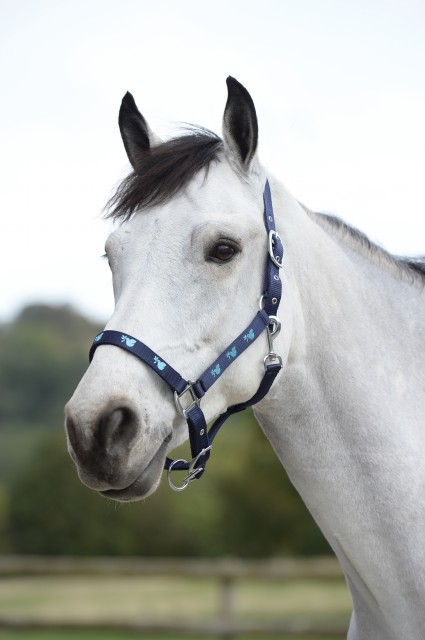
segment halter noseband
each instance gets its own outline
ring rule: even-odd
[[[282,266],[283,248],[280,238],[276,231],[269,183],[266,181],[263,197],[264,203],[264,222],[268,238],[268,248],[263,293],[260,299],[260,309],[249,326],[240,334],[195,382],[187,381],[163,359],[146,345],[135,338],[117,331],[105,330],[96,336],[90,350],[90,363],[97,348],[103,344],[113,345],[128,351],[141,360],[166,382],[173,392],[177,411],[186,419],[188,426],[192,460],[179,459],[174,461],[167,457],[164,468],[168,470],[168,481],[171,488],[176,491],[183,491],[191,481],[202,476],[209,458],[213,440],[221,427],[229,416],[257,403],[267,394],[282,366],[282,361],[273,348],[273,341],[280,331],[281,323],[277,316],[277,312],[281,297],[282,285],[279,273]],[[252,398],[242,403],[230,406],[225,412],[218,417],[208,432],[205,418],[200,406],[202,397],[224,372],[259,336],[267,328],[268,352],[264,359],[265,373],[258,389]],[[174,485],[171,479],[172,470],[183,470],[188,472],[181,486]]]

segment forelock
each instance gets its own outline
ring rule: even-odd
[[[207,171],[213,161],[219,161],[223,147],[223,142],[217,135],[207,129],[192,127],[186,134],[172,139],[153,147],[142,155],[136,170],[129,174],[120,184],[112,197],[107,204],[107,216],[120,221],[127,221],[136,211],[167,203],[187,186],[197,173],[204,169]]]

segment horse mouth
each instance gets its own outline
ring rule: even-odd
[[[135,480],[125,488],[115,489],[110,489],[98,491],[100,495],[106,498],[122,502],[128,502],[137,501],[146,498],[156,490],[160,482],[162,471],[164,467],[167,446],[169,438],[167,438],[149,463]]]

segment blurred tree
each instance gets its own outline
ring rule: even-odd
[[[244,434],[242,449],[224,437],[215,452],[207,474],[182,494],[171,493],[165,481],[155,495],[146,501],[125,505],[109,502],[81,485],[65,447],[64,438],[51,433],[38,449],[27,468],[11,487],[7,530],[9,543],[15,553],[128,555],[136,554],[154,556],[214,556],[218,555],[257,556],[322,553],[329,550],[322,536],[286,477],[257,426],[240,424]],[[229,447],[232,453],[229,466]]]
[[[52,434],[46,438],[23,473],[13,484],[10,491],[8,526],[8,537],[15,553],[56,554],[95,554],[128,555],[137,554],[153,556],[176,555],[200,555],[219,552],[213,536],[216,529],[219,507],[216,500],[210,495],[207,506],[202,493],[176,497],[165,485],[148,501],[129,505],[114,503],[83,487],[78,478],[74,467],[66,451],[64,439]],[[212,539],[209,551],[205,548]]]
[[[223,498],[221,513],[222,546],[235,549],[239,546],[243,551],[243,555],[261,557],[275,555],[307,555],[332,553],[329,546],[292,484],[264,435],[252,415],[250,424],[245,423],[234,448],[233,464],[229,467],[226,474],[221,474],[219,478],[219,490]],[[249,435],[241,438],[241,433],[246,432],[249,425]],[[234,464],[237,455],[238,464]]]
[[[63,406],[81,377],[87,365],[87,348],[99,328],[74,312],[68,307],[53,308],[41,305],[27,307],[14,322],[0,329],[0,423],[5,424],[16,423],[54,425],[62,422]]]
[[[9,503],[8,505],[9,497],[6,488],[0,485],[0,552],[4,553],[10,551],[10,546],[8,541],[7,528],[8,530]]]

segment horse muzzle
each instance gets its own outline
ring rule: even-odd
[[[88,487],[111,499],[122,501],[140,500],[154,491],[159,484],[168,446],[172,436],[171,432],[161,439],[144,437],[149,433],[149,427],[143,422],[140,412],[129,402],[111,402],[99,411],[83,406],[77,392],[65,407],[65,425],[70,455],[76,465],[80,480]]]

